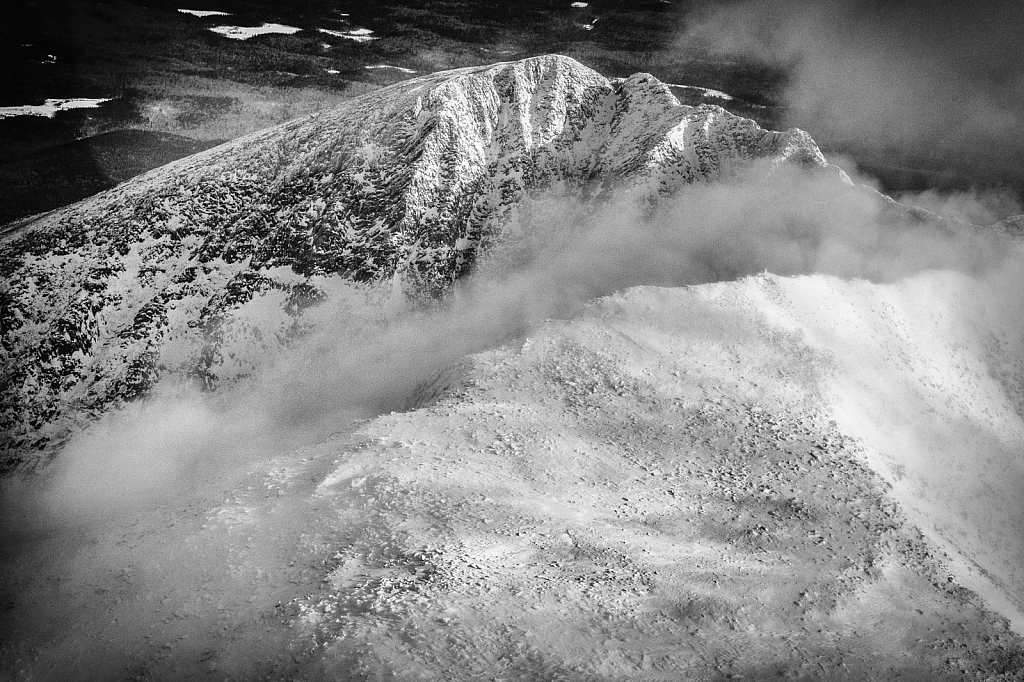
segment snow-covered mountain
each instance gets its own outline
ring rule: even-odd
[[[1024,680],[1024,512],[1017,500],[1024,481],[1024,269],[1018,216],[984,229],[936,216],[853,184],[801,131],[768,132],[717,107],[683,107],[650,75],[612,82],[563,57],[547,57],[420,78],[158,169],[101,195],[0,233],[3,467],[44,475],[0,478],[0,575],[0,678],[33,679],[188,679],[607,680],[699,679]]]
[[[247,359],[235,356],[227,346],[239,335],[273,347],[300,332],[303,311],[323,300],[325,276],[390,284],[395,296],[427,301],[444,295],[452,283],[481,263],[513,261],[545,199],[562,196],[592,208],[615,196],[649,207],[689,183],[717,180],[759,161],[769,171],[782,163],[827,168],[827,162],[806,132],[771,132],[715,106],[680,106],[666,85],[644,73],[614,82],[566,57],[547,56],[420,77],[361,97],[337,109],[270,129],[162,167],[79,203],[6,230],[0,242],[0,324],[3,330],[0,430],[5,434],[0,461],[4,469],[36,466],[76,427],[110,406],[148,393],[162,375],[189,377],[208,389],[247,371]],[[255,327],[234,313],[259,298],[263,327]]]

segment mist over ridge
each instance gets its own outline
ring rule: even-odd
[[[665,86],[646,73],[613,82],[565,57],[550,56],[420,77],[365,96],[337,110],[273,128],[170,165],[5,234],[6,409],[8,469],[42,467],[72,439],[57,474],[68,486],[57,505],[68,518],[132,504],[203,471],[323,437],[340,424],[405,407],[419,386],[471,354],[522,336],[542,319],[572,317],[594,299],[637,285],[684,286],[738,279],[764,271],[784,276],[821,274],[886,283],[938,268],[978,275],[1018,264],[1016,240],[1004,230],[973,226],[1021,209],[1008,198],[931,192],[916,197],[948,217],[897,203],[873,190],[873,180],[829,163],[805,132],[773,133],[715,106],[681,107]],[[114,472],[136,471],[129,486]]]
[[[766,270],[783,276],[818,273],[888,282],[936,267],[980,274],[1016,258],[999,230],[983,230],[962,220],[995,215],[989,204],[970,195],[935,195],[952,219],[895,203],[871,188],[872,181],[829,164],[805,132],[772,133],[717,107],[681,107],[663,84],[643,73],[614,84],[568,58],[554,56],[419,78],[363,97],[337,110],[251,136],[151,173],[5,236],[8,272],[22,272],[5,286],[10,324],[8,393],[9,453],[25,453],[27,444],[50,452],[106,411],[108,426],[70,446],[62,476],[81,493],[67,492],[70,516],[135,495],[112,472],[134,469],[140,501],[189,472],[321,437],[337,424],[401,408],[420,384],[466,355],[526,334],[541,319],[572,316],[596,298],[636,285],[683,286],[736,279]],[[45,248],[55,249],[58,258],[40,258]]]
[[[18,633],[40,653],[24,670],[57,670],[75,655],[84,670],[172,679],[210,674],[299,679],[422,675],[462,681],[500,672],[514,679],[647,679],[652,670],[764,678],[801,670],[806,658],[837,679],[957,678],[959,660],[993,679],[1011,680],[1024,669],[1019,488],[1024,427],[1020,235],[1013,221],[987,225],[1020,210],[1011,196],[929,193],[912,207],[884,196],[845,159],[835,166],[802,129],[773,132],[715,106],[681,107],[666,86],[645,73],[612,82],[566,57],[550,56],[421,77],[177,162],[1,236],[5,453],[0,542],[17,549],[0,565],[29,598],[10,597]],[[61,619],[55,594],[80,598],[85,608]]]
[[[825,166],[813,141],[802,131],[770,132],[717,107],[681,107],[665,86],[644,73],[615,84],[570,59],[552,56],[422,77],[363,96],[337,109],[255,134],[142,175],[110,191],[11,230],[4,236],[5,326],[10,329],[4,415],[9,448],[44,448],[74,421],[69,405],[80,415],[101,412],[107,405],[147,394],[164,371],[188,377],[206,390],[251,370],[252,353],[221,347],[239,334],[276,347],[276,342],[233,316],[258,293],[284,316],[267,333],[285,339],[301,330],[301,313],[326,298],[312,279],[339,275],[349,281],[386,284],[398,299],[430,300],[441,296],[482,260],[514,264],[532,243],[549,239],[548,207],[566,205],[581,219],[619,194],[652,211],[661,199],[689,183],[725,177],[762,158],[768,171],[787,164]]]

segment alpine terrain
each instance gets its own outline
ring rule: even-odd
[[[895,203],[828,162],[806,132],[770,132],[715,105],[684,106],[650,74],[612,81],[566,57],[549,56],[421,76],[163,166],[71,206],[5,226],[1,235],[3,543],[0,663],[5,679],[584,680],[1018,680],[1024,678],[1024,316],[1017,219],[983,229]]]

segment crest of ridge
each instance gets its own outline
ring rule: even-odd
[[[276,292],[280,316],[297,317],[324,297],[310,278],[325,276],[387,283],[411,298],[437,298],[484,258],[514,252],[538,197],[558,193],[594,206],[616,195],[649,205],[691,183],[717,180],[752,162],[827,166],[815,143],[802,131],[771,132],[715,106],[681,106],[665,85],[646,73],[613,82],[566,56],[543,56],[519,61],[438,73],[399,83],[353,100],[337,108],[256,133],[146,173],[108,191],[6,231],[0,240],[4,383],[0,393],[0,466],[28,466],[42,458],[25,452],[47,452],[77,425],[115,404],[144,395],[166,374],[189,376],[209,388],[244,371],[229,369],[223,346],[231,341],[233,313],[253,298]]]

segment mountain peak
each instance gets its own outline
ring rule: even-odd
[[[759,159],[771,168],[781,164],[828,165],[812,139],[802,131],[771,132],[715,106],[681,106],[663,83],[646,73],[613,82],[566,56],[549,55],[422,76],[370,93],[331,110],[262,131],[146,173],[115,188],[7,231],[0,240],[4,380],[0,395],[6,466],[33,466],[53,444],[109,406],[144,395],[166,374],[190,377],[209,389],[237,374],[227,351],[237,310],[252,299],[274,295],[277,317],[294,322],[326,295],[311,278],[325,276],[386,283],[411,298],[437,298],[483,259],[512,258],[540,197],[561,196],[593,206],[614,196],[652,205],[690,183],[719,180]]]

